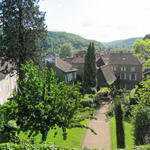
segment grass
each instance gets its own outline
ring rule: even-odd
[[[86,129],[80,128],[68,129],[67,132],[68,133],[67,136],[67,140],[63,140],[62,131],[60,128],[58,128],[55,130],[50,130],[47,137],[46,142],[47,143],[51,143],[59,146],[68,147],[80,148],[82,144],[83,139],[85,135]],[[35,144],[36,143],[40,143],[41,141],[41,137],[42,137],[40,133],[38,135],[33,138]],[[19,133],[21,134],[19,135],[21,140],[26,140],[28,139],[27,134],[28,133],[23,133]],[[88,120],[87,120],[82,123],[86,124],[88,123]],[[55,138],[54,135],[54,134],[57,131],[58,133]]]
[[[134,143],[133,131],[133,127],[128,118],[125,118],[123,122],[124,124],[125,140],[126,148],[130,148],[135,146]],[[115,117],[112,117],[110,121],[110,126],[111,142],[111,148],[113,149],[117,149],[117,145],[116,132],[116,126]]]

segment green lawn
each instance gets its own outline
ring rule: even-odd
[[[67,140],[63,140],[62,131],[60,128],[58,128],[55,130],[50,130],[47,137],[46,143],[51,143],[59,146],[68,147],[80,148],[82,144],[83,139],[85,135],[86,129],[80,128],[68,129],[67,132],[68,133]],[[41,134],[38,134],[38,135],[34,137],[34,142],[36,143],[40,143],[41,141]],[[23,133],[20,134],[20,139],[25,140],[27,139],[27,134]],[[54,139],[54,135],[55,131],[59,132],[58,133],[56,137]],[[87,120],[83,123],[86,124],[88,123],[88,120]]]
[[[125,140],[126,148],[130,148],[134,146],[134,142],[133,131],[133,127],[129,120],[130,119],[125,118],[123,123],[124,123],[125,138]],[[116,134],[116,128],[115,117],[112,117],[110,121],[110,127],[111,141],[111,148],[113,149],[117,149],[117,145]]]

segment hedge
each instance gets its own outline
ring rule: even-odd
[[[21,144],[19,145],[10,143],[6,143],[4,144],[0,144],[0,150],[80,150],[75,148],[67,148],[56,146],[49,144]],[[136,146],[138,147],[123,149],[126,150],[150,150],[150,145],[146,145],[144,146]],[[79,149],[82,150],[91,150],[86,148],[85,148],[83,149]],[[97,149],[92,149],[95,150]]]

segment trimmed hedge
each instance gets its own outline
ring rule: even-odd
[[[4,144],[0,144],[0,150],[91,150],[87,148],[81,149],[71,148],[67,148],[56,146],[49,144],[22,144],[18,145],[10,143],[6,143]],[[128,148],[124,150],[150,150],[150,145],[147,145],[143,146],[139,146],[132,148]],[[92,149],[95,150],[97,149]]]
[[[70,149],[74,150],[71,148],[67,148],[56,146],[49,144],[21,144],[17,145],[17,144],[8,143],[6,144],[0,144],[0,150],[72,150]]]

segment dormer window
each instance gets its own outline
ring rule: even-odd
[[[126,67],[125,66],[121,66],[121,71],[126,71]]]

